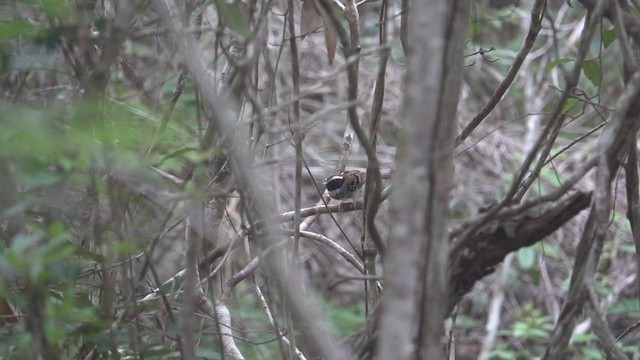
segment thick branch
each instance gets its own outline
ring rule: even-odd
[[[500,263],[508,253],[515,251],[521,248],[533,245],[558,229],[589,205],[591,197],[591,193],[578,192],[539,216],[525,216],[517,219],[491,224],[471,237],[456,244],[450,255],[451,269],[451,282],[450,295],[448,299],[448,311],[450,312],[463,295],[469,291],[477,281],[494,271],[496,265]]]

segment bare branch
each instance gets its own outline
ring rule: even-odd
[[[541,24],[544,18],[544,13],[546,9],[547,0],[536,0],[531,13],[530,28],[522,48],[518,53],[507,74],[493,94],[490,99],[479,112],[463,130],[456,139],[456,146],[460,145],[473,131],[491,112],[502,98],[511,85],[524,61],[530,52],[534,45],[538,34],[541,29]]]
[[[291,271],[286,267],[286,262],[277,259],[270,262],[271,268],[284,285],[282,289],[289,302],[296,319],[305,325],[304,337],[317,353],[326,358],[338,360],[348,358],[348,352],[342,347],[337,345],[325,322],[321,320],[324,316],[312,296],[305,295],[301,290],[304,286],[299,272]],[[165,4],[157,1],[154,5],[162,16],[164,22],[170,27],[186,67],[191,74],[198,88],[203,95],[205,104],[212,115],[212,123],[215,127],[227,141],[234,138],[235,126],[233,122],[223,110],[227,108],[224,104],[233,102],[228,98],[222,99],[217,96],[210,77],[204,69],[201,62],[203,57],[190,36],[181,33],[175,24]],[[267,198],[268,191],[264,188],[268,182],[255,169],[252,158],[246,146],[237,144],[231,154],[234,168],[241,187],[245,190],[249,198],[255,200],[254,207],[258,218],[267,219],[272,212],[270,203]],[[273,243],[278,236],[267,226],[261,238],[265,245]]]

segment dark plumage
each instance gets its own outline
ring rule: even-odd
[[[337,175],[327,178],[325,181],[325,185],[330,197],[333,199],[340,200],[353,198],[358,196],[364,186],[366,179],[366,173],[356,170],[344,171],[341,175]]]

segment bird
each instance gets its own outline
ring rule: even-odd
[[[366,173],[358,170],[350,170],[342,172],[340,175],[335,175],[325,179],[324,184],[331,198],[337,200],[342,200],[355,198],[358,199],[362,193],[366,180]]]

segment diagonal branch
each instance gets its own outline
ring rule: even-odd
[[[530,246],[540,241],[561,227],[589,205],[591,197],[590,193],[578,192],[560,202],[554,207],[537,216],[530,216],[524,215],[520,217],[489,224],[471,237],[463,240],[455,245],[450,254],[451,270],[451,286],[448,301],[448,311],[450,312],[453,308],[467,292],[471,290],[476,281],[493,272],[495,268],[504,258],[507,254],[524,247]]]
[[[287,300],[296,321],[305,325],[302,336],[312,349],[324,358],[335,359],[343,359],[349,357],[348,351],[337,343],[330,331],[318,303],[314,300],[314,296],[301,292],[304,287],[302,273],[295,271],[290,271],[285,261],[281,258],[270,261],[269,268],[282,284],[282,291]],[[211,77],[206,71],[202,63],[203,55],[194,42],[191,36],[181,33],[172,16],[168,5],[164,2],[154,2],[153,5],[160,14],[164,23],[169,26],[174,37],[176,45],[186,68],[192,76],[208,110],[211,114],[211,127],[216,129],[224,140],[229,142],[235,137],[237,129],[236,125],[228,112],[229,104],[234,101],[227,96],[217,96]],[[263,174],[257,171],[252,154],[247,146],[237,145],[231,155],[231,159],[239,185],[253,202],[256,218],[266,219],[274,212],[273,205],[267,196],[270,192]],[[278,236],[272,228],[266,225],[259,239],[264,247],[277,242]],[[279,253],[276,258],[283,255]]]
[[[530,52],[536,40],[538,34],[541,29],[541,24],[543,19],[547,1],[545,0],[536,0],[531,13],[531,23],[524,45],[518,53],[506,76],[492,95],[490,99],[456,138],[456,146],[460,145],[489,114],[495,107],[502,98],[513,82],[524,61]]]

